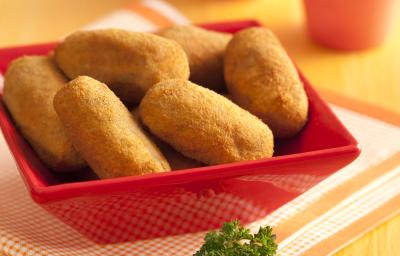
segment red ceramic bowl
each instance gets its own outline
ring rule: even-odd
[[[178,234],[217,228],[225,221],[239,219],[245,223],[261,218],[272,211],[291,200],[354,159],[361,153],[357,142],[313,89],[305,78],[300,74],[308,96],[310,108],[308,122],[300,134],[292,139],[276,142],[276,154],[273,158],[227,164],[141,176],[127,177],[104,180],[88,180],[85,172],[69,176],[52,173],[43,165],[29,145],[19,133],[3,104],[0,105],[0,123],[4,136],[15,159],[25,183],[34,201],[59,218],[93,240],[100,243],[108,243]],[[0,71],[4,72],[8,63],[13,59],[22,55],[33,54],[45,54],[54,48],[55,43],[4,49],[0,49]],[[259,25],[253,21],[203,25],[205,28],[221,31],[234,32],[247,27]]]

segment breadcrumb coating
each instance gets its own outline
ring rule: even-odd
[[[49,167],[55,171],[66,172],[80,169],[86,165],[84,161],[79,155],[69,140],[59,119],[53,107],[53,98],[57,91],[65,86],[67,80],[58,69],[52,58],[45,56],[26,56],[14,60],[10,65],[5,75],[4,84],[4,92],[3,99],[13,119],[23,135],[27,139],[42,161]]]
[[[169,171],[170,169],[168,163],[155,145],[144,135],[128,110],[109,88],[104,84],[96,80],[86,76],[79,76],[58,92],[54,98],[54,107],[62,122],[69,137],[74,145],[88,163],[95,173],[102,179],[117,177]]]
[[[186,157],[177,151],[169,145],[156,137],[156,136],[150,133],[143,124],[140,119],[139,112],[139,108],[134,108],[131,112],[135,120],[141,125],[140,127],[145,135],[151,139],[154,143],[160,150],[167,160],[172,170],[178,170],[195,168],[200,167],[205,165],[193,159]]]
[[[271,129],[275,137],[280,138],[285,138],[293,136],[299,132],[305,124],[307,120],[308,108],[308,99],[298,75],[297,71],[294,65],[276,37],[271,31],[265,28],[258,27],[243,30],[235,34],[233,38],[229,43],[227,47],[224,59],[224,72],[228,90],[233,99],[237,104],[246,109],[263,120]]]
[[[173,79],[158,83],[147,92],[140,105],[140,115],[144,124],[156,135],[175,149],[188,157],[210,165],[266,158],[273,156],[273,136],[269,128],[259,119],[226,98],[208,89],[184,80]]]
[[[168,79],[173,78],[188,79],[189,75],[189,67],[187,57],[181,46],[175,42],[150,33],[144,33],[134,32],[116,29],[102,29],[104,30],[84,31],[78,31],[68,36],[55,50],[55,58],[59,66],[70,79],[73,79],[80,75],[84,75],[92,77],[108,85],[111,90],[126,104],[130,106],[138,104],[148,89],[156,83]]]
[[[188,57],[190,69],[190,81],[218,92],[226,90],[223,72],[223,58],[226,46],[232,37],[231,34],[206,30],[201,27],[176,25],[159,32],[160,35],[166,38],[172,39],[181,45]]]

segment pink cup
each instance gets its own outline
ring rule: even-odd
[[[388,33],[393,16],[395,4],[395,0],[304,0],[307,19],[307,25],[310,36],[317,42],[325,46],[342,50],[359,50],[377,46],[383,41]]]

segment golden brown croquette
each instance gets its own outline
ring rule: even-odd
[[[138,104],[148,89],[156,83],[163,80],[173,78],[188,79],[189,75],[189,69],[187,57],[181,46],[175,42],[150,33],[145,33],[133,32],[116,29],[103,29],[105,30],[83,31],[75,32],[66,38],[55,50],[55,58],[59,66],[70,79],[73,79],[80,75],[87,75],[107,84],[112,91],[125,103],[128,105]]]
[[[164,37],[175,41],[181,45],[188,57],[190,69],[190,80],[197,84],[219,92],[225,90],[225,83],[223,75],[223,56],[227,45],[232,36],[231,34],[212,31],[207,30],[199,27],[186,25],[187,26],[177,25],[161,31],[159,34]]]
[[[173,79],[161,82],[152,87],[147,93],[140,104],[140,115],[143,122],[150,130],[154,134],[183,154],[188,157],[210,165],[265,158],[273,156],[273,136],[269,128],[259,119],[226,98],[208,89],[184,80]]]
[[[308,110],[308,99],[298,75],[297,70],[278,40],[272,32],[265,28],[258,27],[246,29],[235,34],[233,38],[229,43],[227,47],[224,59],[224,72],[228,90],[230,94],[236,103],[260,118],[271,128],[275,137],[280,138],[290,137],[298,133],[306,123]]]
[[[74,145],[88,163],[95,173],[101,178],[109,178],[134,175],[141,175],[149,173],[169,171],[170,168],[167,162],[156,146],[144,135],[128,110],[109,88],[104,84],[96,80],[86,76],[79,76],[58,92],[54,98],[54,107],[62,122],[69,137]]]
[[[49,167],[55,171],[61,171],[65,172],[80,169],[86,165],[67,137],[63,127],[53,107],[53,97],[59,89],[64,87],[67,81],[63,74],[59,71],[52,58],[44,56],[26,56],[14,60],[10,65],[5,75],[4,86],[4,94],[3,99],[13,119],[23,135],[29,142],[41,160]]]

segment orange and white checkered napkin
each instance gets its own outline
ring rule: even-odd
[[[361,144],[362,152],[359,158],[352,163],[269,215],[250,225],[254,229],[261,225],[272,225],[278,237],[280,255],[325,255],[333,252],[384,220],[400,211],[400,127],[335,105],[333,108],[338,116]],[[56,256],[67,255],[166,255],[192,255],[200,247],[205,232],[140,241],[105,245],[100,245],[88,240],[74,230],[51,215],[32,201],[20,177],[11,155],[2,137],[0,137],[0,254],[11,255],[52,255]],[[101,20],[86,27],[88,29],[104,27],[116,27],[134,30],[151,30],[177,23],[181,24],[188,23],[187,19],[170,6],[161,1],[152,1],[148,0],[131,6],[127,9],[118,11]],[[295,176],[289,179],[272,176],[268,178],[294,188],[293,182],[309,182],[305,177]]]

